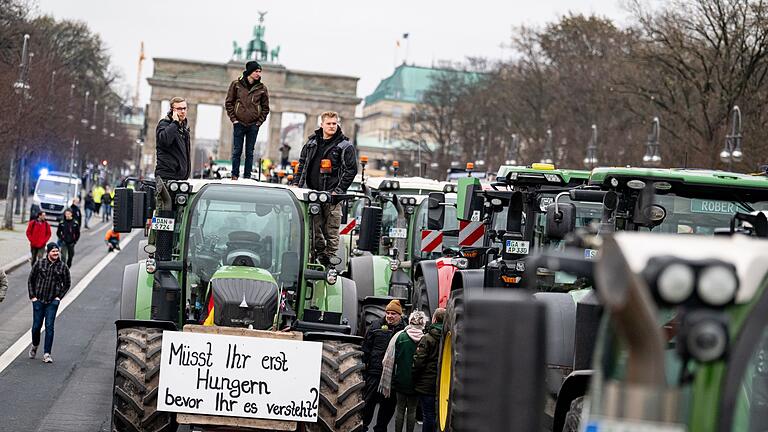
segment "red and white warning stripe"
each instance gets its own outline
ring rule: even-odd
[[[357,219],[353,218],[347,224],[342,227],[341,226],[340,233],[338,234],[342,235],[349,234],[356,226],[356,220]]]
[[[483,222],[476,222],[461,220],[459,222],[459,246],[468,247],[483,247],[483,239],[485,232],[485,226]]]
[[[421,230],[421,251],[429,253],[430,252],[441,251],[443,243],[443,233],[438,230]]]

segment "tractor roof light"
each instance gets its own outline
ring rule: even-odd
[[[191,189],[189,184],[187,183],[179,183],[179,191],[183,193],[188,193],[190,190]]]
[[[319,194],[317,192],[313,191],[308,193],[307,198],[309,202],[317,202],[319,198]]]
[[[518,173],[516,172],[511,172],[507,174],[507,179],[511,181],[516,181],[518,177]]]
[[[175,193],[176,192],[179,190],[179,183],[175,182],[171,182],[168,187],[170,191]]]
[[[737,276],[734,269],[725,265],[719,264],[706,267],[700,272],[698,280],[697,294],[702,301],[710,306],[721,307],[734,301],[739,283]]]
[[[466,165],[466,171],[468,172],[472,172],[474,169],[475,164],[471,162],[467,162]]]
[[[556,183],[560,183],[561,181],[561,179],[559,175],[555,174],[544,174],[545,179],[549,182]]]
[[[277,174],[278,177],[281,178],[285,177],[286,173],[284,170],[279,170]]]
[[[360,157],[360,161],[361,165],[365,165],[368,164],[369,159],[368,156],[363,155],[361,156]]]
[[[672,263],[664,268],[659,274],[656,284],[657,292],[660,299],[669,304],[678,304],[683,302],[691,296],[694,290],[695,278],[694,270],[688,265],[681,263]]]
[[[331,198],[329,194],[325,192],[321,192],[318,196],[318,200],[322,203],[327,203],[329,202]]]
[[[322,159],[320,165],[320,170],[321,174],[330,174],[332,171],[332,164],[330,159]]]
[[[444,184],[443,191],[445,193],[456,193],[457,191],[457,186],[454,184],[446,184],[445,186]]]
[[[634,179],[636,180],[631,180],[627,182],[627,186],[632,189],[636,190],[640,190],[644,189],[646,185],[644,181]]]
[[[399,161],[396,160],[392,162],[393,169],[394,167],[395,169],[399,168]]]
[[[297,160],[293,160],[290,162],[290,166],[295,169],[299,164],[299,161]]]
[[[535,170],[543,170],[550,171],[555,169],[555,165],[551,163],[531,163],[531,168]]]

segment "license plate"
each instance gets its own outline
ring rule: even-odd
[[[590,419],[585,429],[586,432],[685,432],[686,428],[682,425],[676,424],[668,424],[652,422],[605,419]]]
[[[174,231],[175,224],[175,220],[173,218],[169,218],[153,217],[152,220],[152,228],[156,230],[165,231]]]
[[[405,228],[391,228],[389,232],[389,237],[392,238],[399,239],[403,239],[407,238],[407,229]]]
[[[511,254],[525,255],[529,254],[529,241],[521,241],[507,240],[506,242],[505,249],[506,253]]]

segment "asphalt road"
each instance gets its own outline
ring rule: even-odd
[[[107,228],[106,224],[91,224],[93,229],[85,231],[77,247],[72,269],[72,289],[63,302],[72,301],[56,318],[55,340],[52,352],[54,364],[42,363],[42,349],[33,361],[26,356],[31,342],[30,332],[32,311],[27,292],[28,264],[18,268],[9,274],[9,289],[7,298],[0,306],[0,368],[6,367],[0,371],[0,431],[57,431],[62,432],[109,431],[115,348],[115,321],[119,315],[120,293],[124,266],[137,261],[138,241],[144,237],[140,232],[103,268],[98,264],[109,255],[103,240]],[[90,280],[79,295],[75,298],[77,286],[85,278]],[[389,425],[388,431],[394,431],[394,418]],[[21,352],[17,357],[10,355],[15,350]],[[416,431],[421,431],[421,425],[417,423]]]

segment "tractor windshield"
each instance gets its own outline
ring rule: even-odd
[[[433,252],[421,252],[421,237],[419,234],[422,230],[426,230],[428,225],[428,200],[424,199],[417,209],[415,216],[414,234],[412,237],[412,245],[413,255],[420,259],[436,259],[442,256],[442,250],[438,250]],[[443,232],[458,232],[458,223],[456,207],[453,205],[446,205],[445,208]],[[443,240],[443,248],[458,249],[458,239],[457,235],[444,235]],[[447,204],[455,204],[455,198],[451,197],[446,197]]]
[[[209,185],[200,192],[196,198],[192,209],[187,249],[190,272],[190,283],[207,283],[218,268],[225,265],[247,265],[268,270],[277,280],[283,268],[283,262],[290,262],[295,267],[301,256],[304,225],[296,201],[289,190],[274,188],[258,188],[229,185]],[[298,271],[290,272],[298,277]]]
[[[691,198],[668,194],[664,195],[657,195],[654,200],[655,204],[664,208],[666,216],[661,224],[653,229],[654,232],[659,232],[677,234],[694,234],[713,235],[716,228],[725,228],[729,227],[731,219],[736,212],[750,213],[751,211],[768,210],[768,202],[764,201],[752,202],[741,202],[726,200]]]

